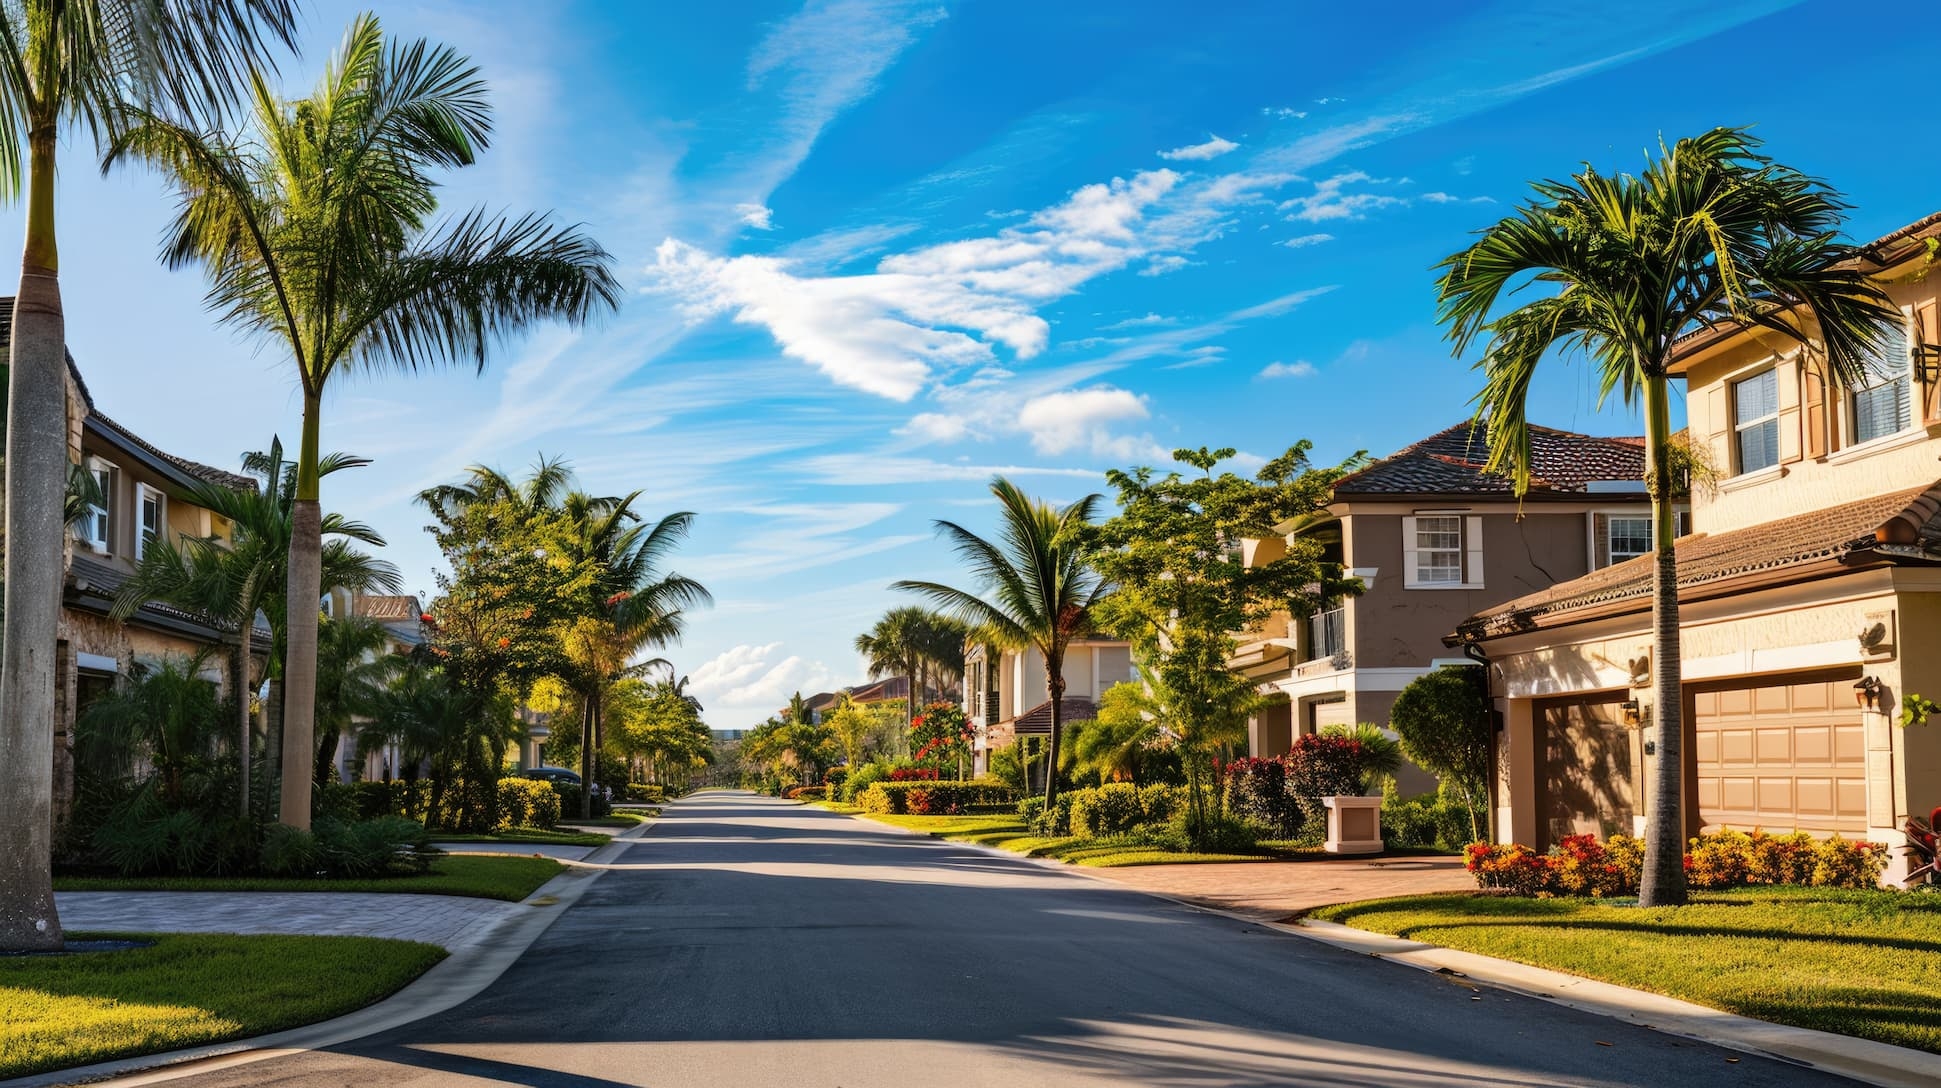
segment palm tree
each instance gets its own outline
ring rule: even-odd
[[[123,620],[149,601],[163,601],[197,614],[214,627],[235,632],[231,687],[237,694],[237,740],[243,815],[250,810],[251,719],[249,694],[259,683],[251,671],[257,615],[267,619],[271,640],[267,673],[275,676],[287,628],[286,569],[293,530],[296,466],[284,459],[280,440],[273,437],[269,450],[244,454],[244,470],[261,481],[259,488],[231,488],[202,482],[189,489],[186,498],[231,523],[231,538],[160,538],[149,544],[136,571],[120,588],[111,614]],[[385,539],[369,526],[332,513],[321,518],[320,600],[322,590],[398,592],[401,585],[396,567],[356,549],[355,544],[384,547]],[[319,475],[369,465],[368,459],[334,452],[320,459]],[[270,718],[271,766],[281,746],[281,713]]]
[[[868,676],[873,680],[888,676],[903,676],[908,684],[906,703],[906,725],[913,719],[921,655],[921,633],[927,610],[912,605],[891,609],[877,620],[870,631],[856,636],[853,647],[868,661]]]
[[[15,591],[5,610],[0,667],[5,759],[0,761],[0,951],[58,950],[63,942],[51,889],[52,730],[56,705],[52,647],[58,638],[59,597],[45,588],[59,584],[63,560],[62,496],[68,473],[64,313],[60,288],[54,199],[58,142],[66,124],[85,129],[98,140],[121,131],[131,108],[218,112],[234,101],[237,72],[260,61],[273,41],[291,45],[297,17],[292,0],[229,0],[195,5],[144,0],[12,0],[0,5],[0,198],[20,198],[25,165],[26,228],[20,285],[15,297],[6,388],[5,584]]]
[[[582,233],[530,214],[512,218],[475,209],[436,226],[427,225],[437,203],[432,169],[467,166],[489,139],[491,112],[477,68],[447,47],[387,41],[375,16],[358,16],[312,97],[291,103],[278,100],[260,71],[250,70],[254,134],[244,138],[201,132],[151,115],[116,143],[111,158],[138,156],[171,174],[180,192],[179,209],[163,254],[171,268],[200,262],[211,280],[206,301],[227,323],[277,342],[289,352],[301,383],[303,416],[288,584],[290,600],[314,600],[320,592],[319,432],[323,392],[339,371],[418,368],[463,360],[484,369],[491,345],[541,318],[581,322],[620,297],[608,254]],[[309,825],[317,624],[306,615],[291,626],[286,653],[286,738],[279,819],[292,827]]]
[[[590,786],[597,766],[596,755],[603,741],[604,696],[615,681],[666,663],[660,660],[636,661],[645,650],[676,643],[684,632],[686,610],[713,603],[710,593],[696,580],[660,568],[690,530],[694,516],[690,511],[669,514],[650,526],[632,509],[640,491],[621,497],[594,497],[578,492],[568,493],[563,503],[571,562],[587,564],[596,574],[565,634],[565,646],[574,674],[569,681],[582,697],[581,776]],[[582,794],[583,817],[591,817],[591,789]]]
[[[318,741],[315,760],[315,776],[318,783],[334,782],[336,757],[341,737],[352,729],[359,717],[370,715],[390,677],[398,671],[403,658],[388,652],[389,634],[379,622],[364,615],[327,619],[319,628],[317,711]]]
[[[1480,339],[1485,386],[1476,401],[1485,422],[1490,468],[1510,471],[1520,492],[1528,487],[1531,470],[1526,396],[1541,361],[1555,348],[1584,354],[1597,369],[1602,394],[1620,393],[1628,404],[1643,401],[1655,533],[1653,690],[1657,759],[1649,809],[1642,904],[1683,903],[1682,707],[1674,519],[1674,467],[1667,379],[1678,339],[1692,331],[1724,325],[1756,326],[1802,344],[1818,339],[1829,376],[1847,385],[1861,379],[1873,345],[1901,320],[1837,235],[1846,203],[1824,183],[1759,155],[1760,142],[1742,130],[1722,128],[1663,147],[1641,175],[1599,173],[1587,165],[1569,180],[1535,183],[1535,198],[1437,266],[1440,316],[1458,356]],[[1499,315],[1496,302],[1506,293],[1534,283],[1556,291]]]
[[[1007,649],[1035,648],[1044,658],[1051,720],[1046,805],[1049,812],[1055,803],[1064,689],[1063,664],[1068,644],[1093,632],[1093,610],[1108,589],[1092,567],[1086,550],[1072,541],[1075,530],[1093,519],[1100,496],[1093,494],[1062,508],[1029,497],[1001,475],[989,485],[1000,506],[999,542],[993,543],[950,521],[936,521],[938,532],[950,540],[990,599],[966,591],[927,581],[898,581],[891,588],[923,594],[951,616],[980,631],[982,636]]]

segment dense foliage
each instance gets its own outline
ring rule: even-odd
[[[1485,670],[1479,667],[1444,667],[1433,670],[1410,682],[1397,697],[1390,711],[1390,727],[1397,732],[1404,755],[1424,770],[1438,776],[1443,786],[1461,800],[1471,821],[1470,839],[1481,839],[1486,826],[1487,781],[1490,773],[1491,711],[1485,685]]]

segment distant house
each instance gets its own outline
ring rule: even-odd
[[[324,614],[359,616],[375,621],[386,632],[385,654],[410,656],[426,642],[423,602],[415,595],[392,595],[334,590],[323,596]],[[401,774],[400,755],[395,745],[386,745],[359,755],[359,736],[365,723],[361,719],[343,734],[337,747],[336,770],[339,781],[384,780]]]
[[[973,774],[988,772],[990,753],[1016,743],[1020,738],[1049,736],[1051,713],[1043,655],[1034,648],[1012,652],[974,644],[966,652],[963,709],[976,734],[973,743]],[[1129,642],[1105,639],[1085,639],[1069,644],[1063,673],[1066,686],[1061,712],[1062,722],[1089,720],[1096,715],[1098,698],[1114,684],[1137,680]]]
[[[1436,433],[1339,480],[1324,515],[1277,527],[1286,535],[1244,544],[1247,561],[1265,563],[1284,556],[1293,539],[1319,540],[1327,556],[1361,579],[1364,590],[1304,619],[1285,613],[1242,635],[1234,662],[1276,699],[1250,723],[1249,752],[1260,757],[1287,751],[1294,737],[1330,726],[1367,722],[1385,727],[1397,693],[1443,660],[1464,661],[1441,642],[1448,629],[1480,610],[1647,553],[1652,543],[1641,437],[1600,437],[1532,426],[1533,479],[1527,496],[1517,497],[1510,478],[1487,470],[1483,431],[1466,421]]]
[[[1799,344],[1763,329],[1723,326],[1694,332],[1679,342],[1672,373],[1685,382],[1690,434],[1724,479],[1694,495],[1690,534],[1677,539],[1686,833],[1715,828],[1798,830],[1899,844],[1903,820],[1941,805],[1941,726],[1898,728],[1901,699],[1910,693],[1941,699],[1941,320],[1941,282],[1933,257],[1941,232],[1940,212],[1861,247],[1859,260],[1901,311],[1902,325],[1857,389],[1831,383],[1818,343]],[[1453,642],[1489,662],[1501,722],[1494,798],[1497,836],[1542,847],[1572,833],[1641,830],[1653,774],[1652,560],[1640,557],[1480,608],[1453,628]]]

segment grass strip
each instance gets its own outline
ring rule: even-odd
[[[515,828],[507,831],[488,833],[471,833],[431,831],[431,842],[442,843],[493,844],[583,846],[598,846],[610,841],[611,837],[594,832],[559,829]],[[629,823],[618,826],[633,826]]]
[[[1756,1018],[1941,1053],[1941,895],[1809,888],[1763,887],[1697,893],[1686,907],[1643,909],[1617,901],[1520,898],[1453,894],[1371,901],[1322,908],[1314,917],[1414,940],[1488,955],[1654,992]]]
[[[563,869],[554,859],[525,856],[453,855],[437,858],[428,873],[368,878],[207,877],[137,877],[57,876],[54,890],[64,892],[112,891],[325,892],[351,892],[441,894],[520,902]]]
[[[149,947],[66,956],[0,958],[0,1079],[263,1034],[340,1016],[391,995],[445,957],[444,950],[428,944],[364,937],[259,936],[172,934],[141,938],[155,942]],[[132,935],[70,934],[71,939]]]

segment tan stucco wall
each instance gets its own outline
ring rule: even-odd
[[[1885,440],[1848,454],[1841,451],[1848,431],[1849,398],[1836,388],[1828,389],[1829,427],[1828,455],[1817,458],[1807,456],[1806,413],[1801,407],[1801,349],[1797,343],[1775,333],[1760,331],[1710,351],[1687,369],[1687,415],[1695,446],[1708,450],[1715,467],[1728,478],[1714,493],[1702,491],[1693,498],[1693,531],[1717,533],[1889,492],[1931,485],[1941,478],[1941,426],[1918,428],[1904,435],[1907,441]],[[1779,370],[1781,467],[1737,480],[1732,434],[1729,382],[1758,374],[1769,367]],[[1920,282],[1885,285],[1889,298],[1909,309],[1934,303],[1941,277],[1932,274]]]

